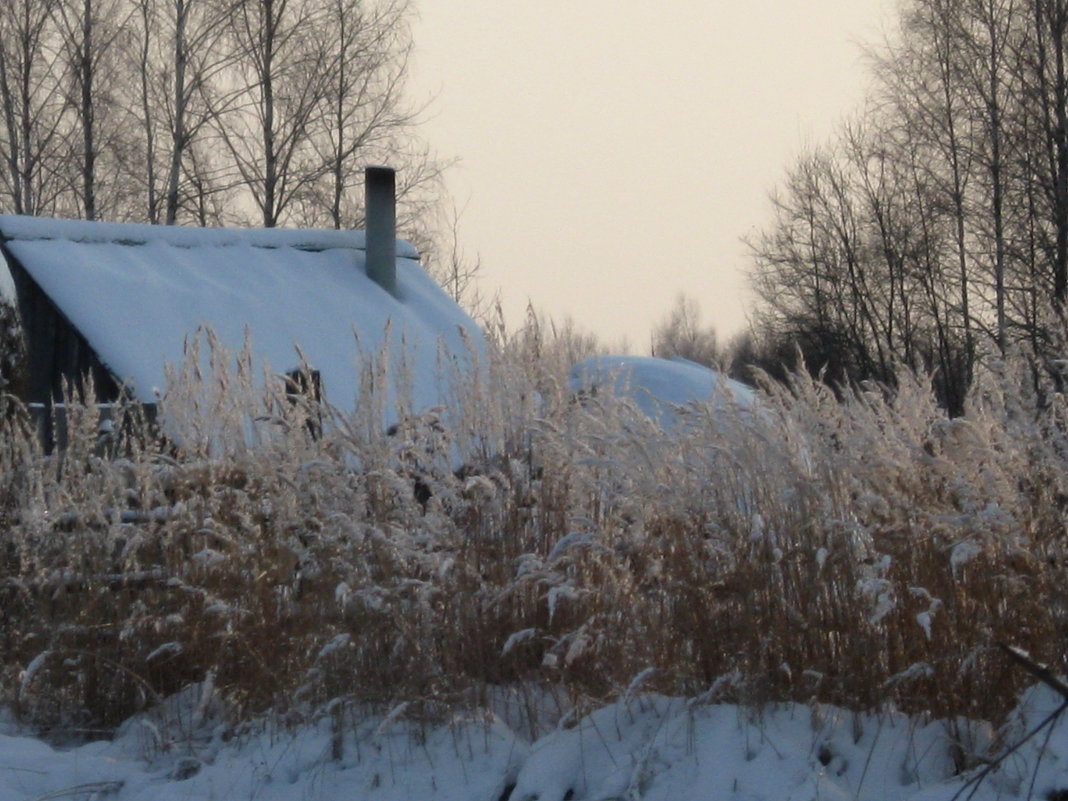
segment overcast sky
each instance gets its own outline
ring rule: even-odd
[[[570,317],[611,343],[626,341],[633,352],[646,352],[652,327],[666,315],[680,291],[700,302],[704,321],[726,336],[743,328],[749,301],[744,274],[748,254],[739,240],[770,220],[768,195],[801,147],[826,139],[837,121],[859,106],[867,80],[859,45],[879,39],[894,0],[594,0],[420,0],[410,87],[414,98],[435,96],[423,131],[440,155],[460,159],[449,175],[449,188],[464,213],[459,229],[463,246],[482,260],[482,288],[489,293],[500,292],[510,325],[519,324],[528,301],[555,319]]]

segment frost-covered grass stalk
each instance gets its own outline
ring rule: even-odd
[[[255,366],[214,349],[207,372],[193,359],[174,378],[152,426],[134,408],[116,410],[115,433],[102,435],[98,410],[71,402],[67,409],[68,447],[58,456],[41,452],[23,408],[6,400],[0,421],[0,693],[19,713],[44,726],[108,727],[157,698],[210,677],[238,716],[275,708],[299,715],[337,707],[336,699],[422,714],[481,703],[499,686],[553,685],[583,703],[650,689],[694,695],[711,691],[744,701],[815,699],[863,709],[890,702],[909,710],[992,718],[1008,709],[1021,680],[992,646],[1005,639],[1064,669],[1067,450],[1064,400],[1036,403],[1022,365],[1011,360],[979,381],[964,418],[947,419],[921,381],[904,376],[892,401],[877,390],[840,399],[801,375],[790,388],[768,389],[752,412],[718,405],[695,409],[665,433],[624,400],[603,394],[577,401],[567,390],[565,367],[583,343],[533,327],[492,347],[489,363],[462,386],[450,407],[407,416],[387,432],[382,365],[371,360],[358,407],[350,414],[287,394],[282,380],[257,379]]]

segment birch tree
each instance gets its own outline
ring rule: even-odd
[[[214,109],[226,106],[225,75],[233,57],[226,45],[226,25],[232,12],[232,3],[220,0],[136,0],[138,27],[139,114],[143,133],[146,217],[153,223],[175,224],[184,205],[190,204],[190,215],[197,204],[192,197],[206,189],[190,179],[190,172],[196,163],[191,154],[193,144],[208,132]]]
[[[400,168],[398,222],[405,234],[425,245],[434,241],[443,165],[418,138],[419,106],[408,103],[403,93],[411,47],[409,0],[10,0],[0,5],[0,198],[6,211],[166,223],[191,222],[202,224],[249,222],[271,227],[284,223],[350,228],[363,224],[362,173],[367,163],[389,163]]]
[[[64,62],[57,57],[57,38],[51,21],[57,0],[8,0],[0,6],[0,104],[2,111],[0,122],[0,144],[4,169],[2,173],[4,192],[10,199],[10,209],[18,214],[43,214],[52,211],[62,190],[60,179],[65,152],[64,131]]]
[[[128,211],[115,195],[105,196],[106,202],[101,209],[101,157],[124,149],[123,138],[128,135],[128,116],[119,94],[124,86],[121,71],[117,67],[117,42],[123,34],[131,9],[121,0],[58,0],[56,16],[68,81],[67,102],[77,121],[74,152],[78,178],[73,187],[80,213],[85,219],[95,220],[103,210],[110,217],[128,216]],[[106,176],[115,188],[123,171],[121,163],[113,163]]]
[[[230,29],[234,50],[236,81],[242,92],[233,107],[216,110],[217,131],[228,150],[243,187],[249,193],[263,227],[276,227],[289,209],[324,173],[325,166],[312,141],[313,125],[321,113],[334,60],[322,36],[326,24],[322,5],[310,0],[239,0],[231,16]]]
[[[315,144],[324,167],[325,191],[322,196],[329,226],[336,228],[352,227],[362,222],[362,205],[357,202],[361,195],[363,165],[368,162],[385,161],[415,124],[415,115],[408,107],[402,93],[411,43],[406,34],[407,0],[392,0],[376,5],[357,0],[326,0],[324,19],[327,30],[334,31],[333,52]]]

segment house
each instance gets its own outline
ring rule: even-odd
[[[426,407],[447,402],[444,377],[452,364],[467,357],[481,336],[475,324],[423,270],[414,247],[395,238],[394,174],[387,168],[367,168],[367,231],[204,229],[50,219],[0,215],[0,291],[14,292],[27,340],[28,368],[26,401],[46,407],[61,401],[64,380],[79,386],[91,375],[98,403],[113,401],[123,395],[151,405],[166,388],[166,367],[181,365],[189,339],[207,327],[234,354],[248,341],[256,368],[266,363],[278,375],[312,372],[316,386],[334,406],[352,408],[359,391],[360,365],[387,352],[396,375],[403,370],[413,406]]]

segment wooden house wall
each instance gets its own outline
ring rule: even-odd
[[[80,395],[84,390],[84,376],[91,376],[95,390],[95,401],[110,402],[119,399],[119,386],[82,334],[77,330],[5,247],[3,253],[11,272],[18,298],[18,304],[27,347],[27,402],[48,405],[62,400],[64,379],[72,383]]]

